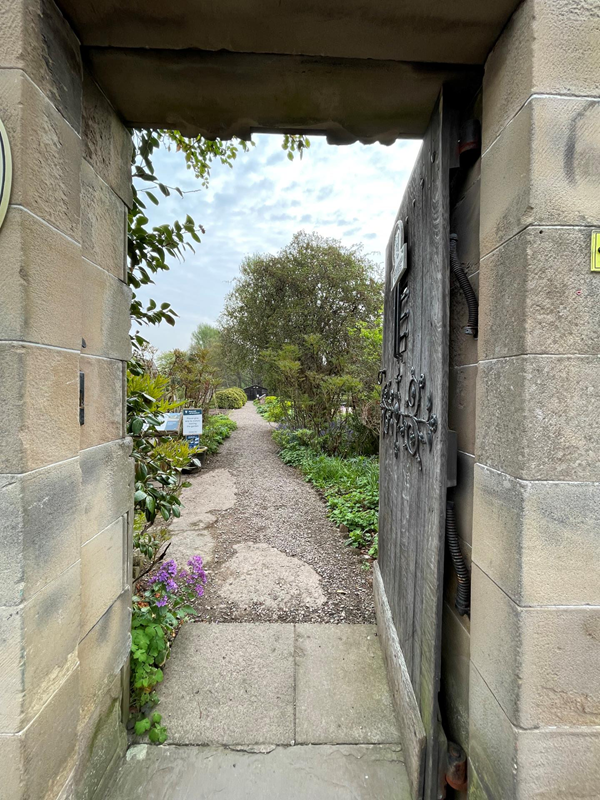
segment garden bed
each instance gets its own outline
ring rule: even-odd
[[[313,445],[314,437],[310,431],[290,431],[283,429],[274,432],[273,436],[280,448],[280,456],[285,463],[298,468],[306,480],[318,489],[327,505],[328,515],[347,536],[347,544],[365,551],[371,558],[376,558],[378,549],[379,465],[377,457],[360,456],[348,458],[331,456],[318,452]]]

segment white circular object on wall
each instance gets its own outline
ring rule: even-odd
[[[0,121],[0,227],[2,226],[8,207],[11,189],[12,177],[12,163],[10,147],[7,134],[1,119]]]

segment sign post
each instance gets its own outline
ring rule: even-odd
[[[203,414],[202,409],[183,409],[183,435],[187,440],[191,447],[200,447],[200,438],[203,428]]]

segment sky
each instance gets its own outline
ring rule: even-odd
[[[385,250],[402,196],[420,145],[414,140],[399,141],[390,146],[370,145],[331,146],[322,137],[312,137],[310,149],[290,162],[281,147],[282,138],[274,135],[254,135],[255,146],[246,153],[240,153],[232,169],[219,163],[213,165],[209,189],[202,189],[178,153],[161,150],[153,158],[156,174],[163,183],[181,188],[186,193],[183,198],[174,193],[155,207],[148,203],[147,214],[151,225],[182,219],[188,214],[207,231],[193,253],[189,250],[183,262],[174,260],[170,270],[156,277],[155,284],[137,291],[143,301],[153,298],[159,303],[169,301],[179,316],[175,325],[144,326],[142,333],[160,351],[176,348],[187,349],[194,329],[202,322],[216,323],[244,256],[259,253],[274,253],[289,243],[294,233],[302,229],[339,240],[345,246],[360,244],[375,263],[383,265]]]

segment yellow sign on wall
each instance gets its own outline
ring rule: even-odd
[[[591,272],[600,272],[600,230],[593,230],[591,238]]]
[[[0,119],[0,227],[1,227],[7,212],[11,189],[12,177],[12,164],[10,148],[6,131]]]

